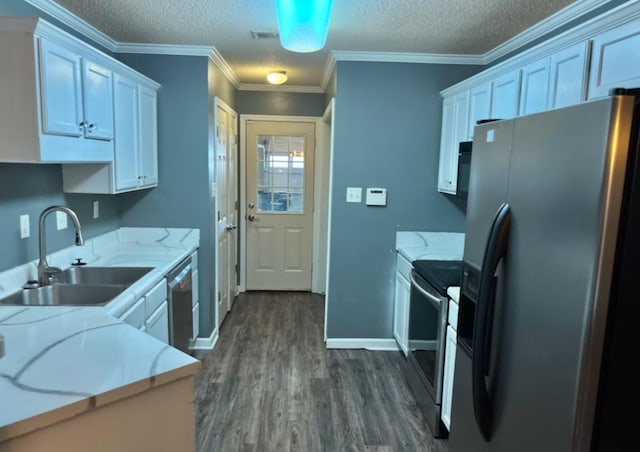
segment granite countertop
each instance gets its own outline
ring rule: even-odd
[[[396,250],[404,257],[411,262],[421,259],[444,260],[462,260],[464,245],[464,233],[438,232],[429,232],[401,231],[396,233]]]
[[[49,264],[65,268],[78,257],[95,266],[142,266],[155,268],[104,307],[44,307],[0,306],[0,335],[4,336],[4,356],[0,357],[0,442],[99,407],[106,404],[196,373],[200,366],[199,361],[116,319],[143,294],[160,281],[169,270],[199,247],[199,231],[190,229],[122,228],[91,240],[83,247],[71,247],[48,256]],[[14,292],[28,279],[33,279],[36,269],[34,261],[0,274],[0,296]]]

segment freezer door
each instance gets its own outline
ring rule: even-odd
[[[621,129],[614,118],[622,118],[612,98],[515,119],[510,179],[507,200],[511,208],[512,218],[509,246],[505,261],[500,312],[496,317],[493,341],[497,349],[490,376],[493,396],[493,433],[490,444],[491,452],[572,451],[577,407],[581,396],[579,387],[582,360],[588,355],[582,352],[592,343],[591,335],[604,325],[594,325],[592,313],[596,307],[597,291],[607,284],[606,270],[600,259],[615,242],[615,236],[605,235],[605,226],[617,232],[617,224],[605,225],[619,216],[619,201],[609,197],[612,185],[620,185],[612,191],[623,189],[624,173],[613,167],[626,165],[626,156],[615,147],[625,141],[623,136],[614,137],[611,131]]]
[[[474,133],[468,197],[464,254],[464,261],[477,268],[481,266],[489,231],[497,211],[506,198],[507,191],[513,128],[513,121],[499,121],[477,126]]]

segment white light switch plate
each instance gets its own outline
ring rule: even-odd
[[[360,187],[347,187],[346,198],[346,202],[351,203],[360,203],[362,199],[362,188]]]
[[[92,202],[93,212],[93,219],[97,219],[99,216],[99,202],[100,201],[96,200]]]
[[[30,237],[30,230],[29,215],[21,215],[20,218],[20,237],[24,239]]]
[[[65,229],[68,227],[67,218],[67,214],[63,212],[57,210],[56,214],[56,218],[57,230],[60,230]]]

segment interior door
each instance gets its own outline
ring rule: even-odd
[[[313,187],[313,171],[315,140],[315,123],[251,121],[247,125],[247,162],[246,171],[247,215],[246,290],[311,290]]]
[[[228,136],[228,156],[227,161],[228,201],[229,199],[228,209],[229,223],[227,227],[229,246],[229,267],[230,273],[229,296],[230,307],[232,306],[236,296],[238,295],[238,229],[237,231],[239,202],[238,197],[238,165],[237,114],[231,110],[229,113]]]
[[[218,290],[218,325],[221,325],[226,315],[230,309],[229,290],[229,250],[228,229],[229,225],[228,206],[228,180],[227,176],[228,170],[228,142],[227,135],[228,115],[227,111],[219,106],[216,106],[215,119],[215,131],[216,139],[215,143],[216,159],[217,212],[217,241],[218,263],[217,268]]]

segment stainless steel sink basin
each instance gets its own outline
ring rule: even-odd
[[[120,285],[129,286],[148,273],[153,268],[141,267],[71,267],[53,276],[56,283],[78,285]]]
[[[101,285],[79,284],[54,284],[32,289],[24,289],[7,297],[0,299],[0,305],[50,306],[60,305],[63,306],[101,306],[107,303],[116,297],[127,288],[125,285]]]

